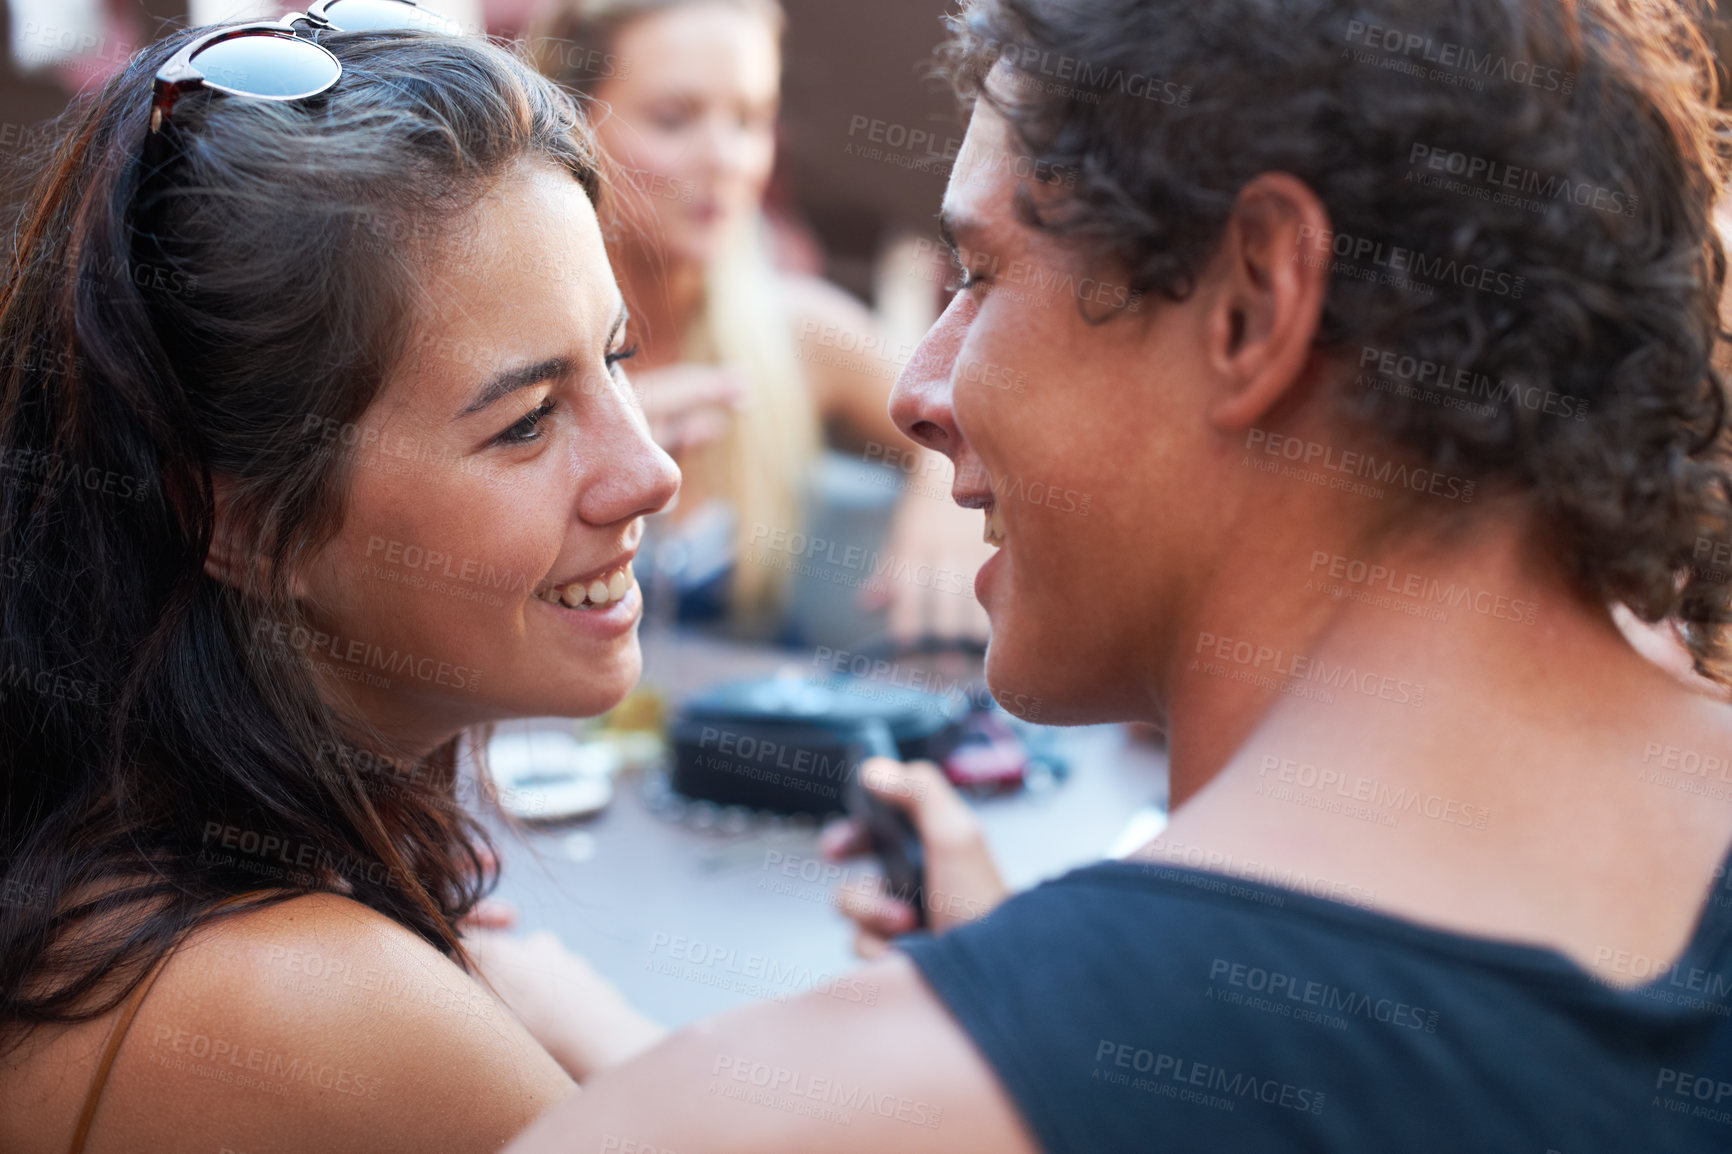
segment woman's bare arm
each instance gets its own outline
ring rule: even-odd
[[[96,1120],[89,1151],[212,1150],[378,1154],[395,1151],[493,1152],[543,1111],[575,1090],[572,1080],[488,991],[412,932],[367,908],[339,897],[315,894],[204,929],[172,957],[126,1036]]]

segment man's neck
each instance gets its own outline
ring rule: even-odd
[[[1566,703],[1614,697],[1633,679],[1646,684],[1652,672],[1622,637],[1606,608],[1585,597],[1537,554],[1524,518],[1485,512],[1470,533],[1444,544],[1397,541],[1378,549],[1318,539],[1317,547],[1292,548],[1292,533],[1231,569],[1240,578],[1217,581],[1174,644],[1173,665],[1165,676],[1174,805],[1197,793],[1228,764],[1278,731],[1301,732],[1361,746],[1382,739],[1418,741],[1424,733],[1442,737],[1476,717],[1546,716]]]

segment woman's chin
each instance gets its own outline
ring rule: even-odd
[[[561,712],[560,716],[581,717],[594,717],[608,712],[621,704],[638,684],[640,671],[635,664],[629,675],[610,677],[600,684],[593,682],[585,687],[583,693],[573,695],[571,707]]]
[[[627,652],[612,655],[599,667],[589,666],[553,684],[543,683],[537,690],[524,694],[516,703],[515,714],[525,717],[543,716],[552,717],[587,718],[605,714],[623,702],[640,681],[642,669],[641,653],[634,642]]]

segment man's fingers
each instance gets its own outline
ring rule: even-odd
[[[829,860],[839,860],[864,854],[870,850],[869,838],[864,828],[850,819],[839,819],[825,826],[819,837],[820,855]]]
[[[869,758],[861,765],[861,780],[868,790],[911,816],[927,850],[929,868],[938,864],[931,855],[935,852],[960,853],[967,857],[985,850],[978,818],[935,763],[923,760],[904,763],[885,758]]]
[[[838,909],[863,930],[887,938],[914,930],[918,921],[915,913],[908,905],[872,890],[851,888],[842,888],[837,891],[836,902]]]
[[[890,951],[890,942],[886,939],[862,929],[855,933],[853,945],[856,955],[864,960],[878,960]]]
[[[887,757],[871,757],[863,762],[860,771],[862,784],[873,794],[912,816],[918,825],[923,823],[929,810],[954,808],[972,816],[936,764],[928,760],[903,762]]]

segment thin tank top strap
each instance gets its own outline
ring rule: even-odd
[[[120,1014],[108,1036],[82,1107],[68,1154],[83,1154],[100,1100],[119,1050],[145,998],[175,951],[182,943],[178,939],[157,960],[124,1002]],[[211,908],[213,912],[246,898],[256,896],[255,892],[227,897]]]

